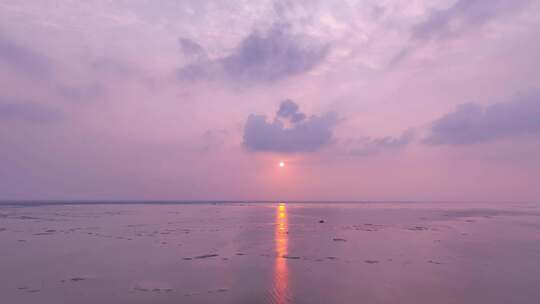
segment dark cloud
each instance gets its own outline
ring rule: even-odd
[[[46,123],[55,122],[63,118],[63,114],[55,108],[42,104],[30,101],[18,100],[8,100],[0,99],[0,121],[17,121],[33,123]]]
[[[253,82],[270,82],[286,78],[295,75],[304,73],[316,67],[325,59],[329,51],[329,45],[320,43],[305,35],[296,35],[292,33],[290,27],[285,24],[276,24],[265,32],[255,31],[242,40],[232,53],[227,56],[213,60],[206,60],[193,62],[179,69],[178,74],[180,79],[196,80],[214,77],[218,75],[234,81]],[[195,48],[188,42],[189,48]]]
[[[288,99],[280,103],[280,106],[276,114],[277,116],[287,118],[293,115],[299,111],[299,106],[291,100],[289,99]]]
[[[190,39],[182,37],[179,40],[180,49],[185,56],[191,59],[195,58],[196,59],[201,59],[205,57],[206,57],[206,53],[203,47],[194,41]]]
[[[299,121],[293,121],[294,114],[305,114],[298,112],[298,106],[288,99],[281,104],[280,109],[288,108],[286,116],[277,114],[273,122],[268,122],[266,116],[250,114],[244,128],[243,144],[248,150],[260,152],[264,151],[289,153],[296,152],[309,152],[316,151],[332,143],[333,137],[333,130],[340,120],[335,112],[330,112],[320,116],[312,116],[306,119]],[[289,119],[291,125],[287,128],[285,119]],[[295,109],[291,114],[290,109]]]
[[[272,28],[267,32],[263,33],[255,32],[251,34],[242,41],[234,53],[227,57],[222,59],[222,63],[227,74],[236,78],[245,80],[272,81],[309,71],[323,61],[327,54],[329,49],[327,45],[303,43],[306,39],[305,37],[297,36],[291,34],[288,26],[279,25]]]
[[[397,137],[383,137],[379,138],[365,137],[353,140],[349,140],[345,142],[346,146],[350,147],[350,152],[352,155],[363,156],[369,156],[378,154],[383,152],[390,151],[397,151],[403,149],[410,144],[413,140],[415,136],[415,131],[411,129],[404,132],[401,136]]]
[[[189,81],[210,80],[215,78],[222,74],[222,70],[216,62],[206,60],[202,62],[197,61],[197,62],[190,63],[177,70],[177,76],[179,80],[184,81]]]
[[[431,124],[430,133],[423,141],[424,143],[432,145],[467,145],[508,137],[534,135],[540,135],[540,93],[536,92],[531,94],[521,96],[512,101],[494,104],[486,107],[473,103],[467,103],[460,106],[453,112],[445,115]]]
[[[51,71],[51,66],[48,58],[37,53],[0,36],[0,63],[10,66],[15,69],[31,75],[40,76],[47,74]]]
[[[278,117],[289,119],[292,123],[297,123],[305,119],[306,115],[305,114],[300,112],[299,109],[298,105],[291,100],[287,99],[281,103],[276,115]]]

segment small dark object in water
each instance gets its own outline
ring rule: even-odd
[[[334,241],[346,242],[348,240],[341,238],[333,238],[333,242]]]
[[[375,260],[365,260],[365,263],[371,264],[375,264],[380,262],[376,260]]]
[[[416,226],[414,227],[408,228],[408,230],[415,231],[422,231],[429,230],[427,229],[429,228],[420,226]]]
[[[323,220],[319,220],[319,223],[325,223],[325,221]]]
[[[70,279],[72,280],[71,281],[77,282],[79,281],[83,281],[87,279],[85,278],[79,277],[75,277]]]
[[[212,290],[208,290],[207,293],[223,292],[225,292],[229,290],[226,288],[220,288],[218,289]]]
[[[280,257],[288,259],[300,259],[300,257],[298,256],[293,256],[283,255]]]
[[[203,259],[207,258],[216,257],[219,255],[217,254],[204,254],[206,255],[202,255],[194,257],[194,259]]]
[[[334,256],[330,256],[328,257],[327,258],[327,259],[332,260],[334,260],[338,258]]]

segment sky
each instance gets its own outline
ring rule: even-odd
[[[139,0],[0,0],[0,200],[20,199],[143,200],[317,200],[540,201],[540,2],[532,0],[373,0],[313,1]]]

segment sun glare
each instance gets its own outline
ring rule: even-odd
[[[279,167],[283,168],[284,166],[285,168],[285,164],[282,160],[280,163],[279,161]]]

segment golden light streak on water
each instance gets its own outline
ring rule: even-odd
[[[274,274],[274,289],[273,302],[281,304],[283,303],[287,303],[289,298],[289,275],[287,261],[285,257],[288,253],[288,221],[286,203],[280,203],[276,209],[276,218],[274,238],[275,244],[276,256]]]

